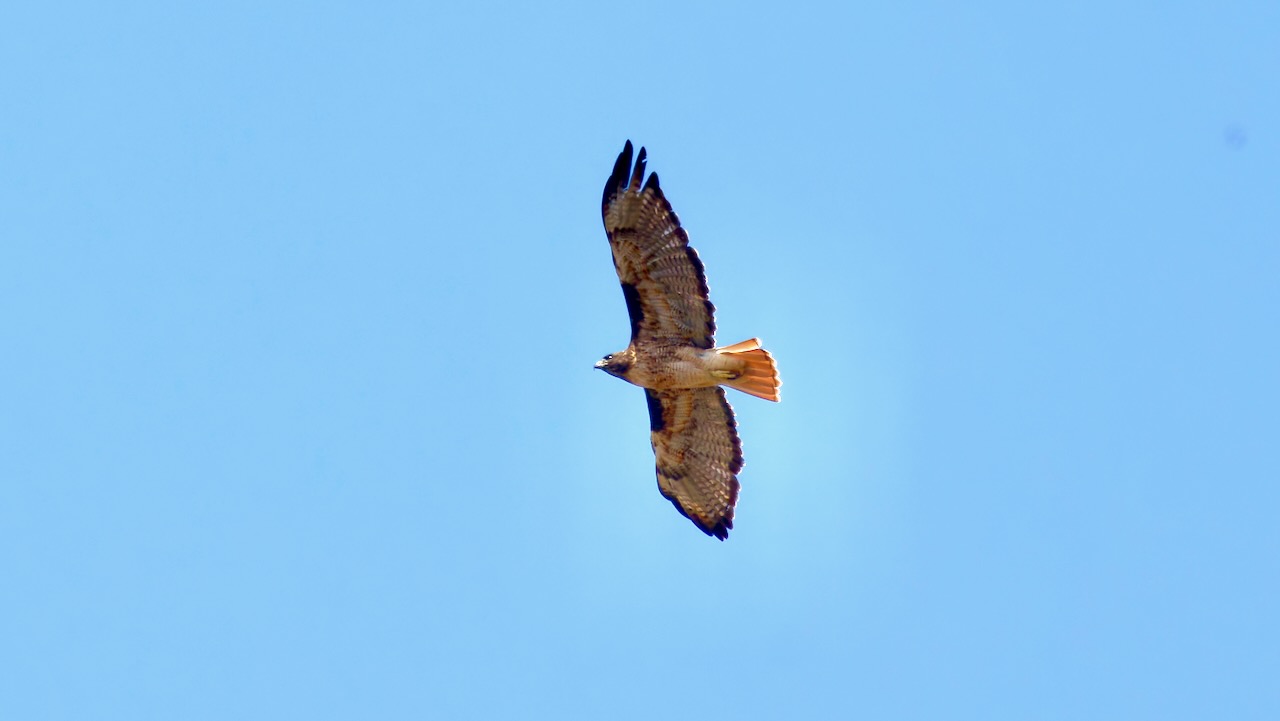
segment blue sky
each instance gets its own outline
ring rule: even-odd
[[[505,3],[20,4],[0,12],[0,476],[0,717],[11,719],[505,718],[1270,719],[1280,714],[1280,529],[1280,4],[1258,3],[1083,3],[1054,8],[1015,3],[509,5]],[[599,220],[599,192],[626,138],[643,146],[707,266],[723,343],[760,335],[778,359],[785,383],[781,405],[734,394],[747,459],[735,529],[725,544],[702,535],[657,494],[641,392],[590,368],[627,341],[627,318]]]

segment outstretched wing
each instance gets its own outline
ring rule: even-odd
[[[661,190],[657,174],[650,174],[645,182],[646,150],[641,148],[632,169],[633,146],[628,140],[604,189],[602,207],[603,219],[631,322],[632,340],[679,339],[703,349],[712,348],[714,340],[714,308],[708,298],[708,288],[702,263],[688,243],[688,236]]]
[[[736,475],[744,464],[733,412],[725,397],[723,389],[718,387],[664,391],[646,390],[651,422],[651,439],[656,459],[657,480],[662,495],[670,501],[703,532],[724,540],[731,528],[740,485]]]

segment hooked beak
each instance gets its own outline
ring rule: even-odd
[[[595,363],[593,367],[596,369],[604,370],[605,366],[605,360],[600,360]]]

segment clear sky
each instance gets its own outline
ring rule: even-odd
[[[0,719],[1232,719],[1280,719],[1280,3],[1171,3],[549,3],[8,3],[0,22]],[[626,139],[642,145],[707,266],[723,344],[759,335],[778,359],[785,383],[781,405],[734,393],[746,458],[735,528],[726,543],[703,536],[657,493],[643,393],[590,367],[627,342],[627,317],[600,223],[600,189]]]

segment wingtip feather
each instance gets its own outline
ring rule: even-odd
[[[632,190],[639,190],[644,177],[647,161],[647,153],[646,148],[642,146],[639,150],[628,188]]]
[[[628,138],[622,151],[617,158],[611,174],[603,190],[602,207],[606,213],[612,199],[619,191],[625,187],[632,166],[633,146]]]

